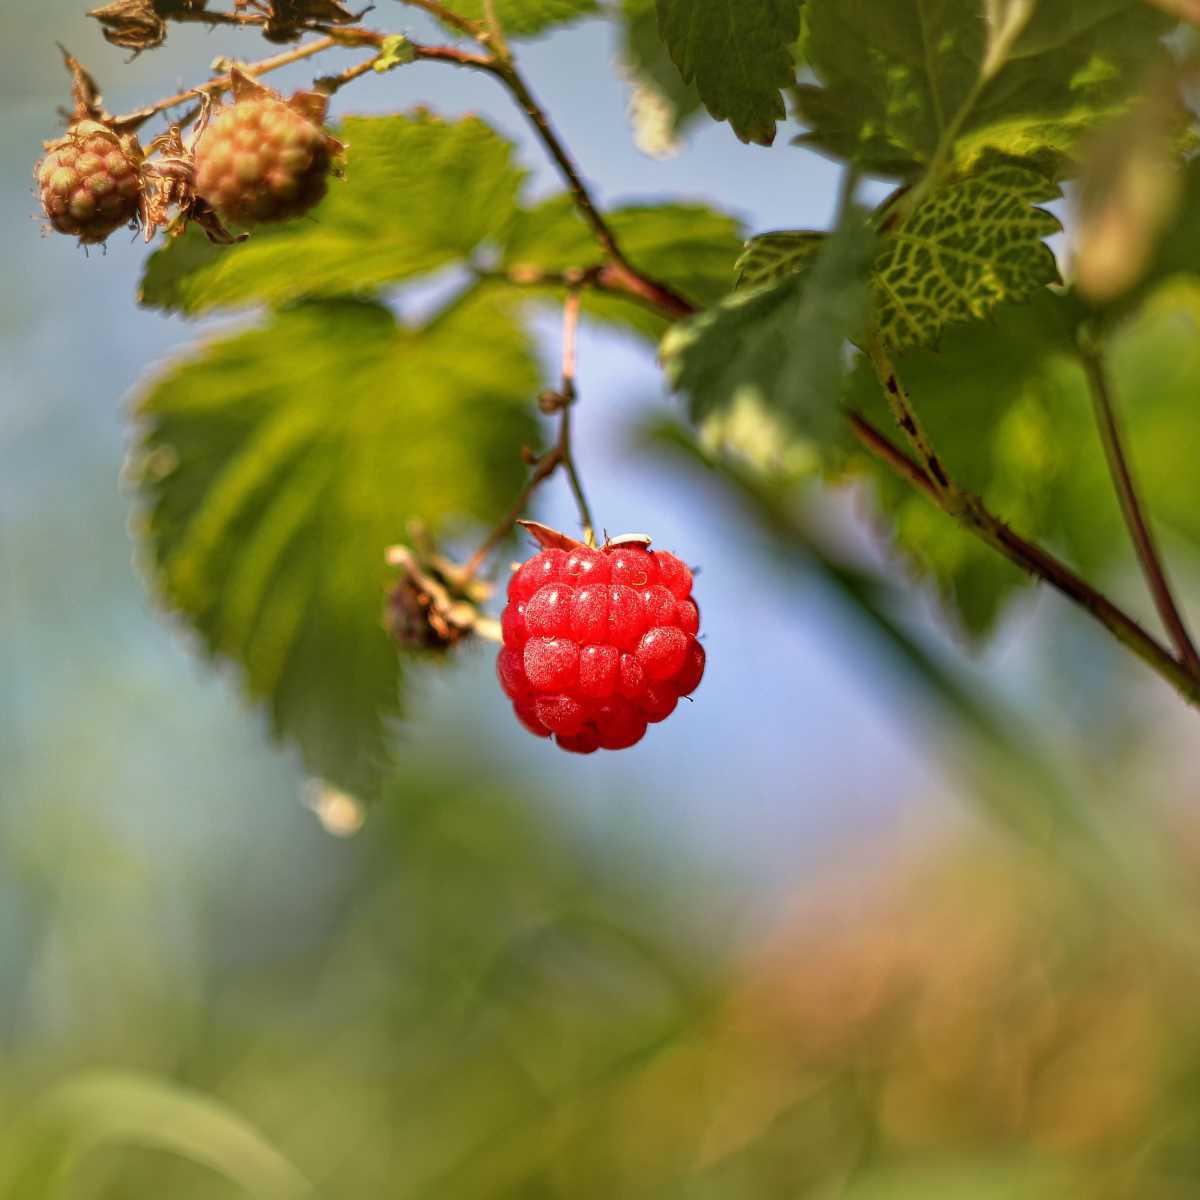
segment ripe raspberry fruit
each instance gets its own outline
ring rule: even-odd
[[[82,244],[100,244],[117,229],[131,224],[139,214],[142,154],[135,137],[121,137],[94,120],[80,120],[71,125],[64,137],[46,144],[47,153],[34,168],[40,201],[51,226],[60,233],[76,236]]]
[[[314,106],[285,101],[256,84],[252,90],[244,88],[234,104],[218,109],[194,146],[194,186],[196,194],[214,209],[221,219],[244,227],[303,215],[323,198],[337,143],[312,118]]]
[[[563,545],[549,545],[517,568],[508,584],[508,603],[500,620],[504,644],[497,659],[497,674],[520,722],[537,737],[554,737],[562,749],[582,754],[631,747],[643,738],[648,725],[668,718],[681,698],[696,690],[704,671],[705,652],[697,640],[700,613],[691,595],[693,577],[688,567],[672,554],[618,542],[594,550],[557,535]]]

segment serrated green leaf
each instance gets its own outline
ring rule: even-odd
[[[855,217],[830,237],[804,278],[794,276],[765,287],[734,292],[714,307],[673,328],[664,340],[661,354],[672,385],[689,396],[692,418],[701,423],[726,417],[747,401],[784,419],[796,432],[823,444],[835,441],[842,419],[838,405],[846,366],[846,341],[860,332],[868,316],[868,271],[875,246],[864,225]]]
[[[212,652],[241,666],[248,695],[267,704],[276,733],[298,745],[309,771],[353,791],[370,793],[386,760],[385,719],[399,708],[400,666],[381,625],[385,546],[403,536],[408,518],[421,518],[434,532],[459,518],[489,521],[509,502],[524,474],[516,448],[534,437],[529,400],[539,383],[535,359],[507,298],[491,293],[463,301],[425,331],[402,330],[383,306],[353,301],[307,303],[280,314],[263,326],[212,342],[156,379],[137,408],[141,431],[135,466],[146,511],[145,546],[158,590],[168,605],[186,616]]]
[[[795,82],[795,65],[790,48],[800,35],[799,4],[796,0],[657,0],[660,35],[685,82],[694,84],[709,113],[718,121],[728,120],[735,133],[743,141],[768,145],[773,142],[777,122],[787,116],[781,92]]]
[[[742,254],[735,265],[737,287],[756,287],[776,282],[789,276],[802,274],[811,267],[828,237],[825,232],[805,231],[775,231],[756,236],[748,241]]]
[[[467,257],[483,243],[503,239],[515,217],[523,172],[514,164],[512,146],[476,117],[450,122],[423,114],[348,118],[337,131],[348,147],[347,179],[331,182],[328,195],[311,216],[255,230],[250,240],[232,247],[210,247],[196,229],[151,255],[142,283],[140,299],[144,305],[192,315],[215,309],[259,304],[278,305],[302,298],[371,293],[380,287],[425,274]]]
[[[685,83],[659,36],[656,0],[622,0],[620,13],[622,25],[622,61],[634,88],[630,104],[630,118],[633,123],[636,143],[640,149],[658,158],[674,152],[683,129],[702,106],[694,83]]]
[[[1058,188],[1020,162],[990,157],[973,174],[937,188],[911,216],[887,236],[873,274],[876,328],[887,344],[899,349],[933,343],[949,323],[983,319],[1000,303],[1023,300],[1059,278],[1055,257],[1043,239],[1060,231],[1058,219],[1035,204],[1058,195]]]
[[[664,280],[699,307],[714,303],[732,286],[736,261],[743,243],[743,235],[736,219],[701,205],[630,205],[610,211],[605,215],[632,264],[651,277]],[[521,214],[508,240],[502,265],[507,269],[524,268],[554,271],[595,266],[602,262],[601,252],[568,196],[556,196]],[[668,324],[658,312],[620,298],[589,291],[584,298],[585,311],[597,318],[630,328],[657,341]]]
[[[855,162],[865,170],[913,180],[932,165],[944,140],[945,166],[962,170],[989,147],[1021,158],[1047,154],[1061,162],[1072,154],[1081,135],[1124,108],[1152,62],[1163,53],[1158,41],[1171,22],[1140,0],[1063,0],[1039,4],[996,76],[979,88],[990,33],[983,5],[929,0],[811,0],[806,10],[805,48],[820,85],[795,88],[797,115],[810,129],[801,142]]]
[[[537,35],[554,26],[571,22],[600,11],[597,0],[494,0],[496,16],[506,36],[525,37]],[[446,7],[460,16],[482,23],[487,18],[486,0],[450,0]]]

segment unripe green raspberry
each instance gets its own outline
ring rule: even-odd
[[[255,95],[220,109],[197,141],[194,152],[194,191],[226,221],[244,226],[287,219],[301,215],[317,204],[324,195],[331,164],[331,140],[321,127],[291,105],[278,99]]]
[[[98,122],[83,119],[71,126],[64,137],[46,145],[47,152],[34,169],[40,201],[51,226],[58,232],[75,236],[84,244],[102,243],[114,231],[133,222],[138,215],[141,190],[141,151],[135,139],[120,137]]]

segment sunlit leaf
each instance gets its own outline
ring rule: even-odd
[[[210,246],[196,228],[152,255],[142,283],[141,300],[145,305],[190,314],[263,303],[277,305],[298,298],[370,293],[383,286],[426,274],[465,258],[485,242],[503,239],[514,219],[523,174],[513,161],[512,146],[476,117],[449,123],[421,112],[413,116],[348,117],[337,130],[347,145],[347,179],[331,181],[327,197],[311,215],[278,225],[260,227],[245,243],[227,247]]]
[[[672,329],[663,342],[662,356],[673,385],[689,397],[693,419],[701,422],[728,411],[746,396],[787,420],[796,431],[827,441],[840,426],[839,401],[846,360],[845,342],[862,331],[868,311],[868,273],[875,243],[857,218],[828,238],[805,277],[788,277],[772,285],[736,291],[699,316]]]
[[[701,205],[630,205],[612,210],[606,215],[628,258],[642,273],[667,281],[692,303],[702,306],[715,302],[733,286],[735,264],[742,246],[742,234],[736,219]],[[604,260],[599,247],[568,196],[556,196],[522,213],[506,245],[504,264],[508,269],[527,268],[555,271],[599,265]],[[584,307],[597,317],[629,327],[650,338],[658,339],[668,323],[658,312],[623,299],[588,292]]]
[[[947,166],[965,167],[989,147],[1017,156],[1071,157],[1081,134],[1122,110],[1141,81],[1148,65],[1162,54],[1158,41],[1171,22],[1141,0],[1065,0],[1039,4],[994,79],[979,88],[990,32],[983,4],[949,4],[936,0],[812,0],[806,9],[806,53],[820,83],[794,89],[799,118],[810,127],[802,142],[885,175],[915,178],[931,165],[945,141]]]
[[[261,327],[213,342],[157,378],[138,406],[141,435],[135,464],[146,509],[145,546],[156,586],[168,605],[189,619],[211,651],[240,665],[248,695],[267,704],[276,733],[296,743],[311,772],[351,791],[370,792],[386,757],[385,718],[399,709],[400,667],[381,626],[386,546],[403,534],[409,517],[421,518],[434,532],[459,518],[489,522],[509,503],[524,474],[518,451],[534,434],[529,414],[539,375],[522,331],[496,294],[464,302],[423,332],[400,329],[386,308],[362,302],[315,302],[288,310]]]
[[[908,219],[888,234],[874,270],[875,318],[881,336],[896,348],[933,342],[948,323],[983,319],[1001,302],[1025,299],[1059,277],[1054,255],[1043,240],[1060,230],[1059,221],[1035,204],[1057,196],[1057,188],[1036,171],[1016,160],[990,159],[969,176],[938,188]]]
[[[572,22],[599,11],[598,0],[494,0],[494,12],[505,36],[526,37],[537,35],[554,26]],[[459,15],[482,23],[487,17],[486,0],[449,0],[445,7]]]
[[[774,140],[776,123],[787,115],[781,92],[795,81],[795,65],[789,48],[800,34],[798,0],[670,0],[658,0],[659,31],[685,83],[694,83],[701,99],[714,119],[727,120],[741,140],[768,145]]]

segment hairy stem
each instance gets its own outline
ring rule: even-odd
[[[571,409],[577,397],[576,381],[577,339],[582,303],[582,293],[579,287],[574,287],[568,293],[564,309],[562,370],[559,399],[561,406],[558,449],[577,507],[586,545],[595,545],[594,523],[573,455],[571,437]]]
[[[132,132],[156,115],[170,109],[193,101],[198,93],[214,97],[230,89],[232,85],[230,74],[224,74],[138,110],[116,118],[112,123],[114,128],[122,132]],[[244,73],[254,76],[265,74],[310,57],[344,43],[339,38],[325,36],[303,44],[292,49],[256,62],[245,64]]]
[[[1192,705],[1200,706],[1200,679],[1173,657],[1172,653],[1137,622],[1048,551],[1014,532],[974,497],[970,497],[960,510],[952,513],[943,502],[943,493],[921,466],[893,444],[863,416],[854,412],[851,416],[852,430],[865,448],[956,520],[1019,568],[1040,581],[1049,584],[1093,616],[1109,632],[1177,690]]]
[[[582,303],[582,285],[577,282],[570,287],[564,307],[561,382],[559,392],[547,392],[543,397],[543,407],[560,415],[557,441],[534,462],[530,475],[509,510],[483,541],[463,568],[463,578],[470,579],[476,575],[491,554],[506,538],[525,511],[532,496],[539,486],[561,467],[565,472],[577,506],[586,544],[595,545],[593,518],[573,456],[571,436],[571,408],[576,398],[577,339]]]
[[[1098,429],[1116,494],[1143,573],[1164,627],[1181,660],[1192,674],[1200,678],[1200,658],[1172,592],[1167,573],[1144,510],[1125,449],[1114,404],[1111,386],[1101,352],[1098,348],[1086,346],[1080,351],[1091,394]]]
[[[961,498],[957,488],[942,464],[912,405],[891,361],[878,338],[872,338],[869,347],[869,354],[879,380],[884,389],[892,414],[920,462],[943,507],[954,510],[961,505]]]

